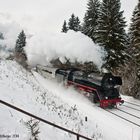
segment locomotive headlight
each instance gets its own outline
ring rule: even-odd
[[[108,97],[105,97],[105,99],[108,99]]]

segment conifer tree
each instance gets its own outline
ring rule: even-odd
[[[110,68],[111,69],[116,67],[120,64],[123,64],[125,59],[125,53],[124,51],[127,43],[127,39],[125,31],[125,29],[124,29],[126,25],[125,23],[126,23],[123,16],[123,11],[120,11],[120,9],[121,5],[120,0],[103,0],[101,7],[101,10],[99,18],[99,24],[97,32],[98,32],[97,37],[97,41],[100,45],[104,47],[108,54],[107,53],[106,61],[107,59],[106,67]]]
[[[68,23],[69,27],[70,30],[74,30],[75,32],[75,15],[73,13],[70,18]]]
[[[139,0],[138,4],[135,9],[133,13],[132,22],[130,26],[130,43],[131,51],[132,59],[136,61],[135,62],[138,66],[139,64],[138,69],[139,67],[139,75],[140,77],[140,0]]]
[[[78,17],[75,17],[75,15],[73,13],[70,18],[68,23],[68,27],[70,30],[79,31],[80,29],[80,21]]]
[[[83,27],[82,28],[82,32],[86,35],[90,37],[95,43],[96,41],[96,32],[98,24],[99,13],[100,9],[100,4],[99,0],[89,0],[87,5],[87,9],[84,19]]]
[[[132,22],[130,26],[130,31],[129,29],[130,33],[129,32],[130,36],[130,47],[129,51],[132,59],[131,59],[133,66],[132,65],[129,67],[134,67],[135,69],[130,73],[135,73],[135,80],[132,81],[135,83],[133,87],[132,88],[133,96],[140,99],[140,0],[139,0],[138,4],[134,10],[132,18]]]
[[[75,31],[80,31],[81,29],[80,21],[78,17],[76,17],[75,20]]]
[[[16,40],[15,51],[16,53],[24,55],[26,58],[25,50],[24,52],[24,48],[26,45],[26,36],[23,30],[22,30],[18,36],[18,39]]]
[[[64,25],[63,23],[62,31],[60,32],[66,33],[68,30],[67,24],[65,19],[64,21]]]
[[[126,61],[124,65],[120,66],[117,72],[117,74],[121,75],[123,79],[123,84],[121,88],[121,92],[128,95],[132,96],[138,99],[140,99],[140,65],[140,0],[139,2],[135,9],[134,10],[132,17],[130,26],[128,34],[129,44],[128,43],[127,53],[129,54],[129,58],[128,61]]]
[[[2,34],[0,31],[0,39],[3,40],[4,40],[3,32]]]

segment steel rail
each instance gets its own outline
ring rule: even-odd
[[[116,110],[118,110],[125,113],[134,117],[138,119],[140,119],[140,117],[137,116],[125,111],[121,109],[116,108],[118,109]]]
[[[133,104],[132,105],[140,107],[140,105],[133,103],[127,101],[123,101],[129,104]]]
[[[104,110],[118,117],[119,118],[120,118],[136,126],[140,127],[140,125],[134,122],[123,117],[115,113],[108,110]]]
[[[136,108],[125,105],[121,105],[131,109],[138,111],[140,111],[140,109],[136,109]]]

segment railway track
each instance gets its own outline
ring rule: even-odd
[[[116,108],[118,109],[113,110],[115,109],[111,110],[106,109],[104,110],[118,117],[118,118],[122,118],[121,119],[126,121],[140,128],[140,121],[140,117],[137,116],[128,112],[121,109],[120,109]],[[123,113],[118,113],[121,112]],[[138,121],[139,123],[137,123]]]
[[[118,110],[129,115],[134,117],[138,119],[140,119],[140,117],[137,116],[133,114],[128,112],[118,108],[116,109]]]
[[[134,109],[132,110],[139,111],[140,113],[140,109],[135,108],[131,106],[125,105],[121,105],[127,108]]]
[[[140,104],[132,103],[133,102],[124,101],[125,103],[130,104],[134,106],[140,107]]]

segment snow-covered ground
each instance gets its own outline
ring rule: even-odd
[[[8,61],[0,60],[0,99],[8,102],[14,105],[32,113],[40,117],[59,125],[96,140],[140,140],[140,128],[126,121],[121,119],[106,111],[100,108],[91,102],[72,88],[68,88],[64,87],[62,83],[58,83],[54,80],[44,79],[42,76],[35,72],[31,73],[25,70],[14,61]],[[5,139],[4,135],[8,137],[13,140],[18,139],[23,140],[31,138],[31,133],[28,125],[27,124],[31,119],[31,118],[5,106],[1,104],[0,107],[0,139]],[[76,140],[76,137],[66,133],[53,127],[43,123],[39,122],[35,129],[39,128],[40,134],[39,132],[38,136],[40,140]],[[140,101],[135,100],[129,97],[122,97],[126,100],[140,105]],[[135,114],[140,116],[138,112],[133,110]],[[38,120],[34,120],[30,125],[31,125]],[[126,111],[130,111],[130,109],[126,108]],[[14,138],[16,133],[17,137],[18,138]],[[87,117],[87,121],[85,121],[85,117]],[[139,109],[139,107],[136,108]]]

